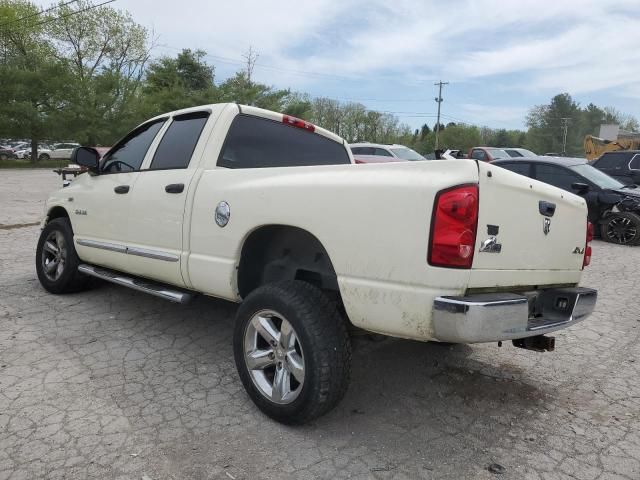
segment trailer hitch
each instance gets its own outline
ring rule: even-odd
[[[550,351],[555,351],[555,337],[549,337],[542,335],[536,336],[512,340],[513,345],[516,347],[539,352]]]

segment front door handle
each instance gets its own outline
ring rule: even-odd
[[[165,191],[168,193],[174,193],[172,194],[182,193],[184,190],[184,185],[183,183],[179,183],[177,184],[170,184],[165,186]]]
[[[114,192],[117,194],[124,194],[128,193],[130,188],[129,185],[119,185],[121,186],[117,186],[114,188]]]

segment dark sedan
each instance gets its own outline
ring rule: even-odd
[[[574,158],[533,157],[527,158],[494,161],[493,164],[554,186],[584,197],[588,205],[589,219],[594,225],[599,225],[599,233],[604,240],[615,243],[629,245],[640,245],[640,189],[635,185],[626,185],[588,164],[585,159]]]

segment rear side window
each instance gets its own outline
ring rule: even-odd
[[[530,164],[525,162],[515,162],[511,163],[507,163],[497,165],[518,174],[526,176],[530,176]]]
[[[506,149],[503,151],[507,152],[508,155],[512,157],[522,157],[525,155],[522,155],[519,151],[510,149]]]
[[[624,153],[605,153],[597,162],[598,168],[615,168],[620,166],[624,161],[628,159],[628,155]]]
[[[165,118],[144,125],[133,131],[117,144],[108,154],[105,159],[101,170],[106,173],[113,173],[133,171],[139,170],[147,151],[166,119]]]
[[[199,139],[204,126],[209,116],[208,112],[196,112],[198,113],[187,114],[174,117],[172,122],[162,138],[155,153],[149,169],[151,170],[166,169],[178,169],[187,168],[194,150]]]
[[[384,149],[379,148],[375,148],[374,153],[377,156],[383,156],[392,157],[393,155],[388,151]]]
[[[538,180],[568,191],[572,191],[571,185],[574,183],[587,183],[584,179],[565,168],[553,165],[541,164],[536,164],[536,179]]]
[[[478,160],[485,161],[486,159],[486,155],[485,151],[481,150],[473,150],[472,153],[471,157]]]
[[[229,131],[218,162],[219,166],[230,168],[253,168],[345,164],[351,163],[345,147],[341,144],[317,134],[295,127],[271,120],[247,115],[238,115],[234,120]]]

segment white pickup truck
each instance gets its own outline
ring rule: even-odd
[[[516,346],[537,350],[553,350],[553,338],[543,335],[569,326],[587,317],[594,309],[597,291],[578,287],[583,267],[589,263],[591,252],[586,206],[583,198],[483,162],[457,160],[355,165],[346,141],[331,133],[294,117],[236,104],[217,104],[177,111],[148,120],[117,143],[102,159],[95,150],[83,147],[75,150],[72,160],[90,170],[49,198],[36,253],[37,276],[45,289],[56,294],[82,290],[96,277],[177,302],[186,302],[198,293],[240,302],[233,341],[237,369],[248,394],[264,413],[284,423],[302,423],[325,413],[338,403],[348,387],[351,354],[350,331],[360,329],[403,338],[459,343],[512,341]]]

